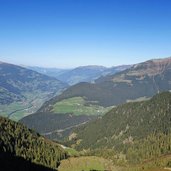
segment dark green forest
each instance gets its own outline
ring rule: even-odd
[[[23,125],[2,117],[0,117],[0,158],[12,158],[11,162],[16,161],[24,160],[29,162],[48,167],[55,169],[59,166],[60,162],[60,160],[67,158],[67,154],[58,144],[47,139],[46,139],[35,132],[34,131],[27,128]]]

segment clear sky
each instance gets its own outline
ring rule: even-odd
[[[98,65],[111,66],[123,64],[131,64],[141,62],[153,58],[159,58],[171,56],[171,0],[0,0],[0,60],[3,61],[17,64],[32,65],[36,66],[68,68],[83,65]]]

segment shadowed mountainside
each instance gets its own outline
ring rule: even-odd
[[[12,165],[14,161],[19,161],[24,159],[30,162],[32,162],[30,164],[27,162],[23,163],[25,166],[25,164],[30,166],[33,163],[47,167],[49,167],[55,169],[59,166],[60,160],[65,158],[67,157],[67,153],[60,146],[60,145],[47,139],[46,139],[35,132],[34,131],[27,128],[21,124],[10,120],[6,118],[0,117],[0,158],[12,158]],[[10,163],[10,161],[9,160],[6,164]]]
[[[1,160],[0,166],[1,170],[6,171],[23,171],[21,170],[28,171],[54,171],[56,170],[40,165],[36,164],[24,159],[25,158],[19,157],[14,156],[9,153],[1,153],[0,156],[0,162]]]
[[[98,117],[96,116],[88,116],[86,115],[76,116],[72,114],[63,114],[45,113],[37,113],[25,117],[23,118],[19,121],[28,127],[35,130],[46,137],[55,140],[62,140],[66,137],[69,136],[73,129],[79,126],[96,119]]]

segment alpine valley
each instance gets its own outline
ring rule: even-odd
[[[145,170],[150,171],[166,171],[171,169],[171,68],[171,58],[149,60],[145,62],[124,67],[119,71],[112,73],[99,66],[79,67],[74,70],[82,69],[75,73],[84,76],[88,75],[85,79],[74,79],[73,73],[74,69],[65,71],[59,71],[63,76],[58,73],[56,77],[51,75],[52,77],[37,72],[32,70],[10,64],[0,63],[1,85],[1,105],[2,115],[9,118],[0,117],[0,157],[3,170],[12,170],[10,165],[18,170],[27,170],[24,168],[30,168],[30,170],[48,170],[71,171],[141,171]],[[17,109],[14,113],[9,114],[4,106],[6,105],[9,111],[10,107],[17,104],[24,108],[22,112]],[[92,74],[91,80],[89,73],[92,68],[98,70],[98,76]],[[25,108],[26,103],[33,105],[30,109],[34,106],[34,110],[29,113],[29,107]],[[59,74],[63,79],[59,79]],[[16,122],[9,119],[18,120]],[[42,99],[41,101],[37,102],[38,99]],[[24,114],[23,111],[28,111]]]
[[[33,115],[28,116],[23,118],[21,122],[27,125],[27,126],[36,130],[49,138],[61,140],[71,133],[72,129],[78,126],[96,118],[100,118],[114,107],[121,104],[129,102],[147,100],[157,93],[171,90],[171,58],[166,58],[164,59],[150,60],[139,64],[135,64],[130,68],[112,75],[103,76],[98,79],[93,83],[82,82],[68,88],[61,94],[44,103],[40,109]],[[65,123],[63,125],[63,119],[57,119],[64,117]],[[61,124],[57,124],[60,120]],[[72,122],[69,121],[74,120],[74,123]],[[50,121],[51,125],[48,125]]]
[[[52,77],[47,76],[31,70],[18,66],[11,64],[0,62],[0,114],[1,116],[5,116],[15,120],[18,120],[27,115],[33,113],[40,108],[41,105],[46,101],[58,94],[64,89],[68,87],[68,85]]]

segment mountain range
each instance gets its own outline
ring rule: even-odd
[[[1,74],[0,83],[0,116],[7,116],[15,120],[18,120],[25,116],[26,116],[35,112],[39,109],[44,102],[61,93],[65,89],[69,87],[67,83],[72,84],[83,81],[93,81],[97,77],[99,77],[108,73],[117,72],[131,66],[120,66],[111,68],[107,68],[99,66],[91,66],[79,67],[71,70],[67,69],[48,68],[34,67],[24,67],[2,62],[0,62],[0,76]],[[80,79],[74,79],[78,77]],[[75,81],[72,80],[77,80]]]
[[[22,118],[24,114],[20,115],[21,122],[29,127],[34,129],[44,136],[41,136],[35,132],[18,123],[0,117],[0,153],[0,158],[5,158],[5,162],[12,158],[12,161],[22,161],[23,164],[26,159],[30,161],[29,165],[36,164],[41,164],[46,167],[56,169],[61,159],[69,157],[64,149],[70,147],[73,154],[73,148],[80,151],[75,156],[77,160],[82,161],[83,157],[78,157],[79,154],[89,156],[98,156],[105,158],[116,166],[114,170],[142,171],[151,168],[164,168],[171,166],[171,111],[171,58],[151,60],[137,64],[123,71],[111,75],[101,76],[96,79],[92,82],[81,82],[67,88],[66,84],[60,89],[61,93],[46,101],[38,111],[30,115]],[[29,83],[33,84],[30,91],[37,95],[37,88],[34,81],[37,79],[37,85],[39,81],[38,76],[34,77],[37,72],[25,69],[30,72],[35,72],[33,75],[26,75],[24,71],[16,69],[19,76],[13,75],[21,82],[22,72],[27,77],[25,82],[23,77],[22,82],[27,83],[27,85],[21,84],[21,91],[25,95]],[[62,146],[45,138],[45,137],[62,142]],[[9,75],[16,72],[10,70],[10,74],[3,74],[5,78],[12,79]],[[62,163],[69,162],[68,167],[71,171],[71,162],[76,161],[70,159]],[[46,88],[39,85],[39,91],[46,91]],[[18,82],[12,85],[14,88],[19,87]],[[100,168],[95,166],[86,170],[94,171],[94,168]],[[47,78],[56,80],[56,78],[45,76]],[[18,100],[20,102],[29,95]],[[42,79],[42,84],[48,83]],[[7,81],[9,84],[14,82]],[[88,157],[87,161],[91,160]],[[57,91],[52,94],[55,95]],[[99,169],[103,171],[106,169]]]
[[[53,98],[49,101],[45,103],[39,111],[52,111],[54,105],[64,99],[67,99],[75,97],[83,97],[90,104],[96,103],[97,104],[105,107],[122,104],[128,101],[135,100],[147,99],[151,97],[157,93],[164,91],[171,90],[171,76],[170,78],[171,70],[171,58],[161,59],[151,60],[141,63],[133,65],[131,68],[125,70],[112,75],[103,76],[96,80],[95,79],[95,83],[79,83],[75,85],[70,87],[66,90],[60,95]]]
[[[49,76],[52,76],[63,82],[68,83],[66,84],[72,85],[76,84],[80,82],[92,82],[98,78],[102,76],[109,75],[122,71],[132,66],[130,65],[125,65],[117,66],[109,68],[102,66],[90,65],[88,66],[83,66],[77,67],[73,69],[66,69],[50,68],[32,67],[28,67],[28,68]]]
[[[96,80],[95,79],[95,83],[89,83],[85,82],[77,84],[68,88],[61,94],[44,103],[40,109],[34,114],[22,119],[21,122],[24,122],[29,128],[34,128],[38,131],[46,133],[42,128],[42,124],[47,130],[49,123],[45,119],[50,120],[51,116],[57,117],[59,113],[61,118],[65,119],[65,114],[72,114],[72,116],[84,115],[91,116],[95,116],[97,118],[102,116],[116,106],[127,102],[136,101],[148,100],[154,95],[158,93],[163,91],[167,91],[171,90],[171,58],[164,58],[166,59],[151,60],[138,64],[133,65],[132,67],[128,69],[112,75],[103,76]],[[56,127],[53,123],[57,122],[53,121],[51,127],[51,132],[59,131],[60,129],[64,129],[70,126],[74,126],[73,121],[65,127]],[[33,122],[42,115],[41,122],[38,123]],[[59,135],[53,135],[52,139],[58,139]],[[68,134],[63,134],[62,137],[63,139]],[[75,125],[84,123],[81,121]],[[69,120],[65,121],[68,122]]]

